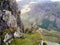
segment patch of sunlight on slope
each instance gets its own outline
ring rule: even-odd
[[[24,20],[28,20],[30,16],[26,14],[31,10],[30,5],[38,3],[36,2],[30,2],[30,3],[24,6],[23,7],[21,10],[21,19]],[[36,21],[33,19],[29,19],[33,21],[28,21],[31,22]]]
[[[21,14],[23,14],[28,12],[32,9],[28,7],[30,6],[29,5],[25,5],[23,9],[21,9]]]
[[[32,3],[33,4],[38,2],[31,2],[28,4],[23,6],[23,8],[21,10],[21,14],[23,14],[28,12],[32,9],[29,7]]]

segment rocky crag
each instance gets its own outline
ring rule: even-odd
[[[15,31],[18,30],[24,32],[24,27],[22,22],[21,21],[20,14],[20,10],[18,8],[18,4],[17,6],[16,0],[0,0],[0,35],[2,35],[3,30],[7,29],[12,28],[14,32]],[[0,41],[1,42],[2,38]],[[3,42],[3,41],[2,40],[2,42]],[[2,45],[3,44],[1,44],[1,45]]]

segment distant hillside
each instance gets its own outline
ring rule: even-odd
[[[31,2],[51,2],[51,0],[22,0],[18,2],[18,4],[20,8],[20,9],[25,5],[29,4]]]
[[[27,11],[27,12],[23,13],[22,16],[23,18],[22,18],[24,20],[32,23],[35,23],[36,22],[38,25],[42,25],[42,23],[46,23],[43,25],[44,26],[44,29],[46,27],[46,28],[54,28],[54,30],[57,28],[57,29],[60,29],[60,2],[43,2],[43,3],[31,3],[26,5],[22,10],[24,10]],[[43,20],[46,20],[45,22],[43,22]],[[28,12],[27,10],[29,10]],[[25,20],[24,18],[26,18]],[[45,26],[45,25],[47,25]],[[46,21],[47,21],[47,22]],[[47,26],[47,27],[46,26]]]

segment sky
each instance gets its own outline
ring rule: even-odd
[[[53,1],[60,1],[60,0],[50,0]],[[23,1],[21,0],[15,0],[18,1]],[[40,0],[36,0],[38,1]],[[49,0],[47,0],[47,1],[48,1]]]

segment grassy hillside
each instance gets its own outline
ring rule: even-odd
[[[53,42],[60,43],[60,32],[53,31],[49,31],[45,30],[43,32],[44,41],[45,40]]]
[[[43,38],[39,33],[35,33],[33,34],[25,34],[25,39],[22,39],[16,38],[12,41],[10,45],[38,45],[39,43]]]

